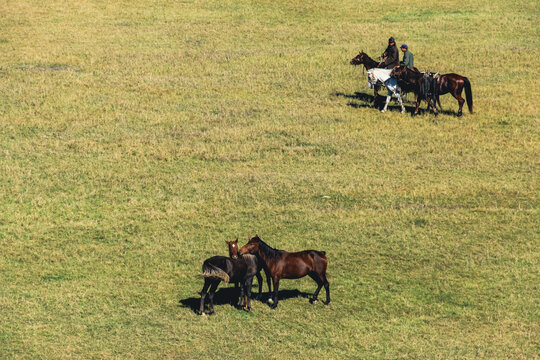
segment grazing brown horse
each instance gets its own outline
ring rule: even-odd
[[[200,310],[200,314],[204,316],[204,307],[206,295],[208,292],[209,302],[209,315],[214,314],[213,299],[216,289],[221,281],[240,283],[240,299],[244,298],[244,292],[247,297],[245,306],[249,312],[251,308],[250,302],[252,281],[257,271],[257,266],[256,261],[252,258],[241,258],[233,259],[229,257],[221,256],[215,256],[205,260],[202,267],[202,277],[204,277],[204,285],[201,293]]]
[[[363,50],[349,62],[352,65],[364,65],[366,71],[373,68],[377,68],[378,62],[369,57]],[[400,81],[398,78],[398,84],[403,94],[408,93],[414,91],[413,86],[409,83],[405,81]],[[380,85],[374,87],[374,99],[370,106],[374,106],[377,98],[379,89],[380,89]],[[413,67],[413,71],[419,72],[417,68]]]
[[[462,116],[462,111],[463,105],[465,101],[461,95],[464,88],[465,90],[466,98],[469,111],[472,115],[473,111],[473,104],[472,91],[470,82],[468,78],[454,73],[447,73],[449,74],[440,75],[438,79],[438,95],[442,95],[448,93],[452,94],[453,97],[457,99],[459,105],[458,116]]]
[[[433,109],[436,117],[438,113],[435,103],[437,96],[437,85],[436,83],[437,79],[428,77],[424,74],[410,69],[406,66],[396,66],[392,71],[390,75],[391,76],[411,84],[416,95],[416,106],[412,116],[414,116],[418,114],[419,107],[422,100],[426,100]]]
[[[263,285],[262,276],[260,273],[263,269],[266,275],[269,294],[271,294],[271,280],[270,275],[265,267],[263,262],[260,260],[258,260],[256,256],[251,254],[243,254],[241,257],[245,259],[250,258],[250,262],[255,262],[257,265],[257,270],[256,277],[258,281],[259,287],[258,295],[254,298],[261,299],[262,289]],[[238,254],[238,238],[234,241],[225,241],[228,245],[229,251],[229,256],[234,259],[238,259],[239,255]],[[235,289],[238,285],[238,283],[235,283]]]
[[[454,73],[447,74],[441,75],[437,78],[437,101],[439,96],[449,93],[455,98],[457,99],[459,105],[458,116],[462,116],[462,109],[465,102],[461,95],[464,88],[465,90],[468,108],[470,113],[473,113],[473,102],[471,86],[470,82],[468,78]],[[418,76],[412,71],[405,66],[397,66],[393,71],[391,75],[406,81],[411,81],[415,83],[418,81]],[[416,115],[418,111],[419,102],[417,99],[417,106],[414,115]]]
[[[265,264],[272,278],[274,287],[274,293],[272,309],[276,308],[278,304],[278,297],[279,281],[282,279],[296,279],[308,275],[316,282],[318,286],[311,301],[313,304],[317,302],[318,294],[324,285],[326,292],[326,301],[323,303],[327,306],[330,300],[329,284],[326,277],[326,270],[328,261],[323,251],[307,250],[290,253],[283,250],[273,249],[265,243],[256,235],[248,241],[249,242],[240,249],[240,254],[247,253],[257,255]]]

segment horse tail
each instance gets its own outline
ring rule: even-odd
[[[473,102],[471,86],[469,79],[466,77],[463,78],[464,82],[464,86],[466,95],[466,99],[468,107],[470,113],[473,113]]]
[[[228,274],[223,270],[216,266],[210,263],[205,261],[202,268],[203,272],[201,276],[205,278],[210,278],[218,280],[222,280],[228,283],[230,278]]]

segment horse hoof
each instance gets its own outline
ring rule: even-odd
[[[272,298],[269,298],[267,301],[267,303],[272,304],[274,304],[274,302]]]
[[[317,304],[318,300],[316,299],[311,299],[310,302],[312,304]]]
[[[385,113],[387,111],[385,110],[381,110],[381,113]]]
[[[323,304],[326,306],[330,305],[329,304],[329,300],[328,302],[324,301],[323,300]]]
[[[438,112],[435,112],[434,116],[435,115],[436,118],[439,114]]]
[[[205,317],[208,315],[204,312],[202,312],[198,315]]]

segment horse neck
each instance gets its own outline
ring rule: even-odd
[[[279,254],[278,250],[272,248],[261,240],[259,240],[259,243],[257,255],[266,263],[267,267],[272,263],[276,261]]]
[[[364,53],[365,57],[365,59],[363,63],[367,71],[368,70],[369,70],[376,67],[378,64],[375,60],[371,59],[368,55]]]
[[[406,69],[407,78],[410,79],[417,80],[421,78],[423,78],[424,75],[421,73],[413,71],[410,69]]]

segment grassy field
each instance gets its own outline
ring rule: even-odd
[[[29,1],[9,0],[0,4],[0,358],[67,358],[288,359],[292,358],[353,359],[535,359],[540,352],[540,157],[539,101],[540,97],[540,4],[536,1],[487,0],[430,2],[414,0],[266,1]],[[223,303],[227,290],[219,292],[216,317],[198,317],[192,309],[203,283],[198,276],[204,258],[227,254],[225,241],[240,237],[240,244],[256,233],[273,247],[294,251],[311,248],[327,251],[333,303],[310,305],[307,298],[316,288],[310,279],[282,281],[280,307],[275,311],[256,301],[250,314]],[[372,95],[361,69],[348,63],[361,49],[376,58],[385,48],[389,35],[409,45],[418,68],[466,75],[472,83],[475,113],[456,118],[457,102],[448,94],[441,98],[445,113],[438,117],[401,115],[394,104],[386,115],[368,106],[365,95]]]

